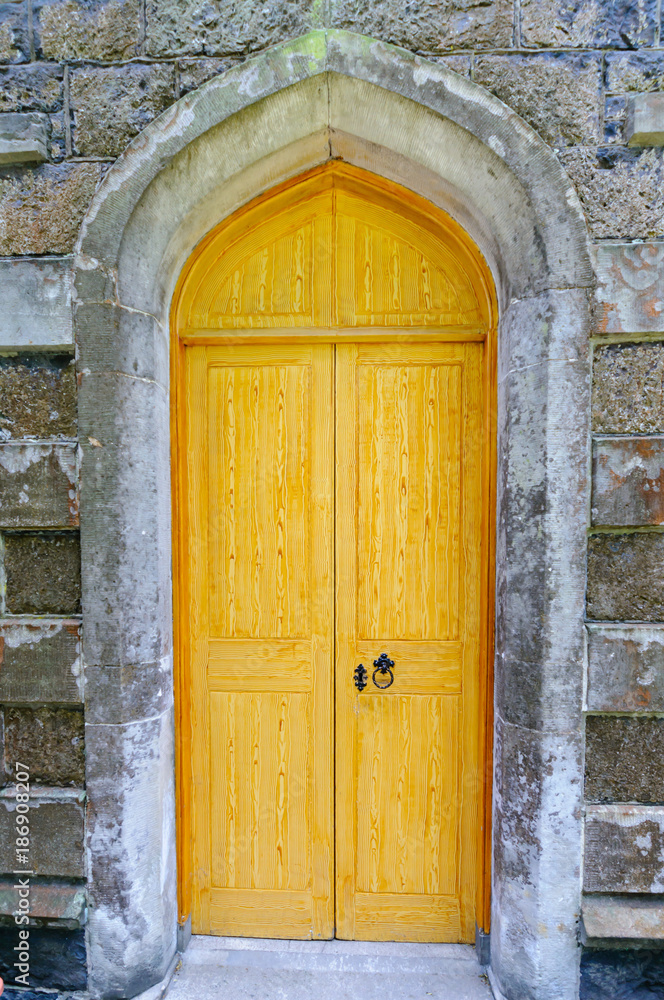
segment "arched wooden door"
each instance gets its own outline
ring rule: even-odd
[[[488,652],[491,644],[492,378],[495,305],[489,271],[475,246],[451,218],[400,187],[339,164],[330,163],[260,198],[215,229],[191,256],[178,285],[173,307],[176,559],[179,743],[179,855],[182,916],[192,910],[193,932],[259,936],[467,942],[473,939],[476,921],[486,929]]]

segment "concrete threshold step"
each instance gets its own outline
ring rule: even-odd
[[[474,947],[459,945],[421,944],[381,942],[312,941],[274,940],[193,936],[167,991],[167,1000],[268,1000],[387,1000],[427,1000],[491,1000],[492,994],[488,981],[476,959]]]

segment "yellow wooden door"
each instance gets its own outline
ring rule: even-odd
[[[176,461],[176,598],[180,919],[191,913],[194,932],[257,936],[388,939],[423,941],[472,941],[476,921],[488,931],[486,841],[488,647],[490,643],[491,378],[496,309],[491,277],[481,254],[456,222],[409,191],[336,161],[285,183],[223,221],[198,246],[181,275],[173,306]],[[354,676],[362,663],[368,682],[359,691]],[[395,665],[388,671],[373,666],[382,653]]]
[[[282,937],[333,937],[332,603],[333,571],[332,346],[267,347],[194,347],[186,350],[187,487],[193,798],[193,926],[196,933]]]
[[[352,939],[471,942],[474,932],[478,829],[480,820],[479,669],[482,601],[483,347],[479,344],[394,344],[338,345],[336,369],[337,434],[336,439],[336,833],[337,936]],[[356,679],[361,663],[367,674]]]

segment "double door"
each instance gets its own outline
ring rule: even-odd
[[[486,565],[483,522],[485,475],[483,344],[474,343],[311,343],[186,347],[184,378],[186,585],[182,589],[191,687],[193,932],[261,937],[439,941],[472,941],[482,863],[483,786],[481,714]]]

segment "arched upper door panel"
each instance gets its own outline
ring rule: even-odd
[[[196,249],[184,269],[176,295],[176,326],[179,332],[286,327],[462,327],[472,331],[486,330],[495,323],[495,297],[490,272],[478,248],[453,219],[420,197],[375,175],[333,161],[309,172],[253,201],[216,227]]]

